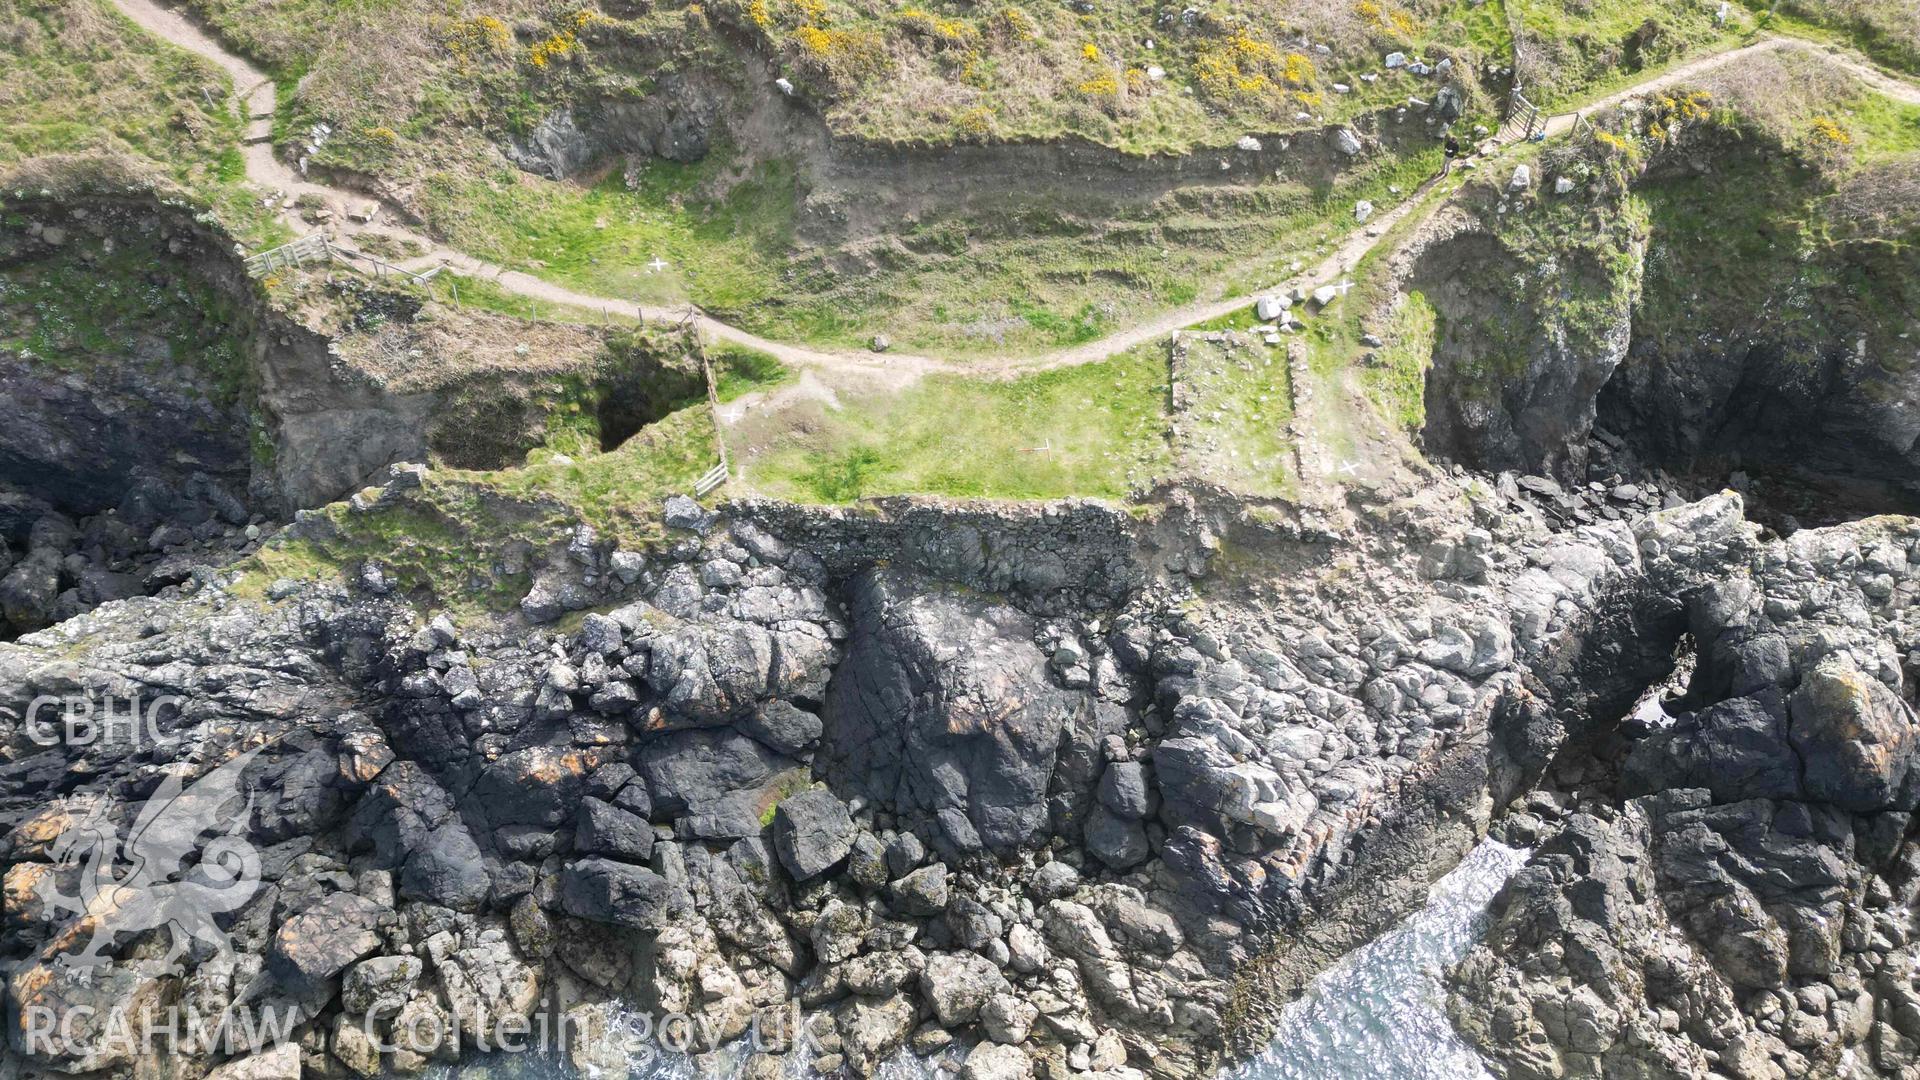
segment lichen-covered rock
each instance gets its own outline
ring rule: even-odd
[[[891,890],[893,902],[906,914],[925,917],[940,914],[946,910],[950,898],[947,867],[940,862],[912,871],[894,883]]]
[[[348,969],[342,983],[341,1003],[349,1012],[374,1017],[386,1017],[398,1012],[414,995],[425,969],[421,960],[411,956],[377,956],[362,961]]]
[[[774,837],[782,862],[797,881],[804,881],[819,875],[844,859],[853,847],[854,825],[844,803],[827,790],[813,789],[787,798],[777,805],[774,820]]]
[[[268,956],[268,969],[281,984],[297,995],[308,995],[322,988],[357,961],[378,949],[381,940],[376,931],[384,911],[373,901],[348,893],[334,893],[281,925]]]
[[[1130,535],[1097,509],[1036,512],[823,511],[819,551],[781,510],[778,531],[714,516],[613,573],[609,545],[581,528],[554,537],[551,561],[609,607],[573,631],[430,618],[392,588],[312,583],[261,603],[220,593],[110,605],[24,644],[0,646],[0,792],[9,915],[0,932],[17,988],[71,1008],[146,985],[123,960],[83,988],[35,958],[68,920],[15,899],[75,872],[55,865],[54,842],[94,803],[128,820],[155,767],[195,776],[243,740],[264,741],[244,825],[271,889],[231,924],[240,966],[265,964],[281,928],[339,895],[388,911],[330,975],[269,991],[313,1021],[309,1057],[345,1075],[370,1066],[365,1046],[335,1037],[336,1008],[391,1026],[633,993],[694,1018],[702,1051],[793,1001],[826,1028],[827,1060],[868,1070],[900,1049],[1002,1041],[1002,1066],[1129,1075],[1128,1058],[1171,1076],[1215,1068],[1233,1015],[1233,988],[1257,950],[1277,950],[1272,970],[1308,971],[1325,954],[1290,955],[1289,925],[1362,900],[1377,919],[1418,901],[1431,870],[1555,760],[1581,762],[1590,799],[1609,795],[1602,759],[1630,735],[1600,729],[1673,666],[1673,644],[1691,630],[1701,661],[1684,716],[1625,755],[1649,790],[1699,783],[1708,790],[1569,826],[1525,895],[1576,937],[1557,953],[1579,968],[1525,1013],[1547,1043],[1601,1059],[1639,1038],[1635,988],[1609,989],[1578,950],[1641,956],[1588,911],[1639,910],[1717,1002],[1792,994],[1901,931],[1853,918],[1861,868],[1899,865],[1910,777],[1851,810],[1812,793],[1795,739],[1828,738],[1839,791],[1881,793],[1868,779],[1906,759],[1881,697],[1806,691],[1813,673],[1846,664],[1905,704],[1913,537],[1885,526],[1763,550],[1739,521],[1739,502],[1550,532],[1536,517],[1444,479],[1304,546],[1356,545],[1335,571],[1310,558],[1275,580],[1256,606],[1190,588],[1217,527],[1244,549],[1303,550],[1300,536],[1218,516],[1142,522]],[[194,741],[147,748],[37,748],[11,720],[34,697],[137,686],[199,686],[178,720]],[[1897,1059],[1903,1044],[1854,987],[1831,983],[1838,997],[1753,1029],[1801,1054],[1825,1033]],[[1785,1062],[1765,1039],[1724,1025],[1724,1053]],[[402,1072],[452,1054],[451,1040],[381,1060]],[[195,993],[234,996],[246,987],[203,964]],[[1048,527],[1087,545],[1043,559]],[[1566,815],[1547,799],[1532,817],[1536,838]],[[81,1055],[38,1065],[119,1067]],[[1443,577],[1422,573],[1447,536]],[[63,804],[21,795],[67,785]],[[1503,934],[1534,941],[1515,914]]]
[[[960,952],[938,952],[928,956],[920,980],[921,989],[943,1026],[952,1027],[975,1021],[993,998],[1009,990],[1006,980],[992,962],[977,954]]]
[[[1913,799],[1902,795],[1919,731],[1913,708],[1889,688],[1842,656],[1833,656],[1807,675],[1788,701],[1791,743],[1804,763],[1807,797],[1854,811],[1913,808]]]

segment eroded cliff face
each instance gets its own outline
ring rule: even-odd
[[[1920,334],[1915,333],[1911,217],[1878,211],[1872,190],[1899,189],[1913,163],[1903,160],[1847,177],[1833,190],[1783,148],[1709,127],[1686,133],[1627,179],[1609,179],[1602,167],[1569,148],[1540,163],[1526,187],[1495,181],[1431,220],[1393,264],[1396,287],[1422,293],[1437,311],[1438,331],[1428,378],[1424,441],[1430,452],[1480,468],[1546,475],[1568,485],[1649,476],[1658,468],[1714,486],[1735,472],[1760,480],[1770,509],[1821,523],[1914,505],[1920,414]]]
[[[1678,570],[1663,553],[1648,566],[1685,605],[1700,660],[1683,696],[1668,702],[1671,722],[1632,728],[1613,758],[1613,779],[1541,807],[1564,822],[1495,902],[1493,932],[1453,974],[1458,1023],[1508,1077],[1723,1075],[1746,1077],[1906,1075],[1920,1058],[1912,1026],[1916,970],[1908,945],[1916,917],[1914,849],[1907,839],[1920,785],[1912,764],[1920,728],[1914,713],[1915,600],[1920,594],[1920,535],[1911,519],[1885,518],[1764,543],[1741,532],[1720,532],[1715,571]],[[1697,518],[1642,533],[1664,551],[1700,541]]]
[[[48,292],[53,302],[22,313],[22,333],[4,358],[7,396],[22,403],[20,422],[8,425],[0,455],[6,482],[74,515],[94,514],[119,504],[142,477],[176,490],[200,474],[266,514],[279,516],[337,499],[393,461],[421,459],[427,401],[353,384],[329,356],[328,340],[275,309],[248,275],[230,237],[156,194],[142,193],[11,200],[4,262],[12,291],[25,296]]]
[[[278,1009],[294,1017],[308,1067],[414,1071],[450,1049],[444,1041],[370,1056],[364,1032],[391,1033],[399,1016],[569,1014],[598,1025],[621,1000],[695,1017],[705,1052],[797,999],[825,1047],[815,1065],[869,1072],[897,1051],[976,1043],[975,1056],[1014,1068],[1189,1076],[1264,1031],[1270,1001],[1406,908],[1515,794],[1532,786],[1568,737],[1612,724],[1632,693],[1584,674],[1604,670],[1644,687],[1670,670],[1674,604],[1642,563],[1647,540],[1619,522],[1555,534],[1528,504],[1438,478],[1419,491],[1334,526],[1247,516],[1237,505],[1180,497],[1146,520],[1098,505],[1007,510],[899,502],[850,513],[744,503],[719,516],[677,499],[661,551],[622,551],[586,532],[560,538],[522,607],[534,624],[465,626],[397,599],[375,556],[351,584],[270,582],[263,603],[211,582],[192,596],[115,604],[0,650],[8,733],[0,781],[11,897],[10,1054],[35,1067],[129,1070],[134,1060],[98,1038],[48,1049],[12,1019],[188,993],[208,1011]],[[130,916],[80,923],[52,897],[71,894],[73,829],[133,818],[154,792],[136,779],[155,766],[191,785],[233,762],[255,800],[230,836],[258,854],[258,887],[214,920],[233,956],[190,954],[185,975],[164,970],[165,932]],[[135,696],[174,691],[153,738],[41,746],[34,697]],[[199,1047],[172,1062],[195,1075],[224,1056]],[[1737,499],[1698,511],[1713,522],[1739,521]],[[1710,551],[1661,555],[1717,573]],[[104,971],[70,964],[85,949],[110,958]]]
[[[177,488],[197,472],[244,496],[254,468],[249,443],[253,403],[243,344],[232,335],[242,316],[218,283],[196,274],[173,274],[209,257],[214,238],[181,213],[172,220],[126,213],[122,208],[30,205],[11,210],[25,223],[6,231],[4,267],[9,346],[0,354],[0,373],[13,414],[0,437],[0,465],[11,486],[73,514],[90,514],[121,502],[141,474]]]
[[[1916,917],[1908,826],[1920,792],[1913,780],[1916,533],[1904,517],[1794,533],[1801,522],[1828,522],[1912,506],[1915,434],[1909,218],[1860,210],[1861,191],[1824,189],[1817,173],[1710,129],[1676,141],[1617,188],[1573,155],[1546,161],[1533,189],[1484,194],[1477,211],[1438,220],[1396,269],[1436,307],[1441,327],[1430,382],[1429,450],[1556,479],[1520,478],[1563,521],[1591,521],[1643,496],[1637,481],[1674,474],[1704,485],[1736,484],[1760,496],[1755,514],[1791,535],[1777,540],[1706,503],[1657,514],[1633,526],[1645,579],[1671,608],[1642,641],[1658,650],[1680,641],[1698,657],[1684,692],[1621,723],[1572,736],[1498,827],[1536,853],[1494,904],[1490,935],[1452,974],[1454,1020],[1499,1077],[1908,1075],[1916,1066],[1914,965],[1904,950]],[[1639,223],[1600,260],[1613,219]],[[1584,311],[1594,333],[1566,334]],[[1531,423],[1537,407],[1558,426]],[[1590,487],[1601,505],[1578,505]]]
[[[1498,194],[1488,191],[1473,210],[1444,211],[1424,226],[1422,239],[1401,258],[1404,289],[1422,292],[1436,309],[1438,332],[1427,380],[1427,418],[1421,437],[1431,452],[1489,471],[1511,470],[1583,483],[1597,400],[1631,346],[1633,307],[1639,298],[1646,241],[1645,224],[1627,216],[1581,223],[1590,235],[1563,235],[1569,208],[1546,208],[1544,224],[1526,228],[1499,222],[1532,198],[1532,191]]]
[[[481,470],[516,464],[547,439],[551,416],[565,408],[592,421],[609,448],[663,414],[705,393],[690,346],[673,335],[514,320],[435,306],[427,299],[317,265],[281,271],[272,291],[250,276],[232,238],[183,201],[139,178],[116,178],[108,162],[60,161],[7,182],[0,247],[0,387],[13,411],[0,433],[0,637],[29,633],[106,601],[166,590],[247,554],[297,511],[331,504],[386,479],[395,463],[438,462]]]

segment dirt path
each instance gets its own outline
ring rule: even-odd
[[[307,180],[275,155],[270,135],[277,104],[276,87],[270,77],[175,11],[152,0],[113,0],[115,6],[144,30],[215,63],[233,77],[237,98],[248,117],[245,157],[248,179],[276,194],[284,217],[300,233],[309,227],[294,212],[295,199],[319,200],[332,210],[335,238],[345,243],[362,234],[401,239],[428,252],[399,265],[416,273],[443,265],[463,275],[487,278],[509,293],[540,301],[657,322],[682,322],[688,309],[645,306],[628,300],[584,294],[522,272],[509,270],[441,245],[422,234],[393,225],[354,222],[373,199]],[[1431,203],[1427,196],[1442,177],[1435,177],[1396,206],[1347,236],[1330,255],[1290,278],[1256,294],[1184,305],[1094,341],[1055,352],[964,362],[900,353],[851,353],[814,349],[770,340],[699,313],[693,321],[709,338],[764,351],[789,365],[855,374],[891,387],[905,387],[928,373],[945,372],[1008,376],[1105,360],[1189,326],[1227,316],[1252,305],[1257,295],[1337,283],[1405,218]],[[1793,48],[1817,53],[1882,93],[1905,103],[1920,104],[1920,86],[1897,79],[1842,51],[1791,38],[1769,39],[1694,60],[1571,112],[1550,117],[1545,128],[1549,137],[1570,131],[1580,115],[1679,84],[1735,60],[1762,52]],[[775,407],[783,396],[813,393],[800,384],[741,406],[747,408]]]
[[[422,234],[390,223],[357,223],[352,217],[377,201],[360,194],[309,181],[275,155],[270,136],[278,102],[276,85],[266,73],[232,52],[185,16],[152,0],[112,0],[116,7],[141,28],[183,49],[212,61],[233,77],[237,99],[248,117],[245,158],[248,179],[273,193],[288,224],[302,234],[311,228],[293,209],[296,199],[318,200],[331,211],[334,240],[347,245],[362,234],[401,240],[428,252],[397,265],[417,273],[443,265],[463,275],[488,278],[507,292],[543,302],[609,312],[644,321],[678,323],[686,317],[687,309],[641,305],[628,300],[584,294],[522,272],[509,270],[440,244]],[[813,349],[770,340],[701,314],[693,320],[708,337],[764,351],[791,365],[885,374],[891,379],[911,380],[931,371],[966,371],[967,365],[907,354],[853,354]],[[376,216],[394,216],[390,206]]]

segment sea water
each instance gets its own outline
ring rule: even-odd
[[[1478,1056],[1455,1031],[1445,1013],[1444,969],[1460,960],[1485,929],[1490,901],[1502,885],[1524,863],[1527,852],[1487,840],[1431,888],[1427,904],[1396,928],[1345,956],[1315,979],[1306,993],[1283,1011],[1274,1039],[1261,1055],[1223,1074],[1222,1080],[1481,1080],[1489,1075]]]

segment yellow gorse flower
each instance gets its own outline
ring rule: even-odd
[[[1817,116],[1812,121],[1812,128],[1817,139],[1836,146],[1850,145],[1853,141],[1853,135],[1836,120],[1827,116]]]
[[[543,40],[535,43],[529,51],[529,62],[537,68],[546,68],[554,60],[570,55],[578,46],[577,33],[603,18],[591,10],[583,9],[576,12],[563,23],[562,27]]]

